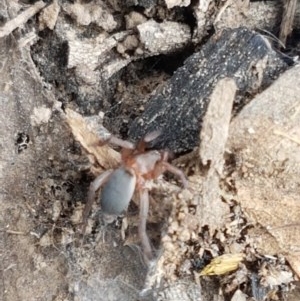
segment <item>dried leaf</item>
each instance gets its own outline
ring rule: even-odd
[[[213,259],[209,265],[208,265],[201,271],[200,276],[221,275],[234,271],[238,268],[240,263],[244,258],[244,254],[243,253],[240,253],[236,254],[224,254]]]

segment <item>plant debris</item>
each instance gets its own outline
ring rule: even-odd
[[[0,120],[1,151],[0,174],[0,244],[2,280],[0,286],[0,298],[12,301],[21,300],[117,300],[250,301],[294,301],[300,299],[299,228],[299,111],[299,66],[285,72],[297,61],[300,8],[295,1],[244,1],[110,0],[42,1],[0,1],[0,93],[2,116]],[[119,217],[111,225],[104,224],[99,204],[94,204],[84,237],[79,232],[89,184],[96,176],[120,164],[120,152],[105,143],[111,135],[134,142],[153,129],[163,130],[158,143],[150,147],[170,149],[175,164],[186,172],[190,186],[183,191],[168,172],[149,185],[151,189],[147,232],[157,256],[147,268],[142,259],[138,236],[139,197],[134,195],[125,217]],[[286,49],[276,49],[278,37],[286,44]],[[281,19],[281,35],[278,34]]]

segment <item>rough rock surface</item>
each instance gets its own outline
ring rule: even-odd
[[[200,144],[198,139],[201,128],[201,122],[215,84],[221,77],[230,77],[235,79],[238,89],[235,103],[238,107],[241,98],[245,103],[245,98],[255,94],[270,84],[279,73],[286,69],[288,65],[281,56],[271,48],[269,43],[263,36],[244,28],[226,30],[215,36],[196,53],[186,60],[183,67],[179,68],[162,89],[151,98],[142,115],[135,120],[130,126],[129,135],[131,139],[138,139],[147,133],[158,129],[162,130],[162,134],[155,142],[154,147],[161,149],[167,148],[174,152],[185,152]]]

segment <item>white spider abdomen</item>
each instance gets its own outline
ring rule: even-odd
[[[107,214],[119,215],[126,211],[133,195],[135,189],[136,181],[136,177],[130,170],[123,168],[125,167],[121,167],[113,171],[107,182],[103,187],[100,198],[101,206],[103,212]]]

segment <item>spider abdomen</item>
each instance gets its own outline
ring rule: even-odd
[[[103,212],[107,214],[118,215],[124,213],[127,209],[133,195],[135,189],[136,181],[136,177],[134,173],[124,167],[121,167],[113,171],[105,185],[103,187],[100,198],[101,206]]]

